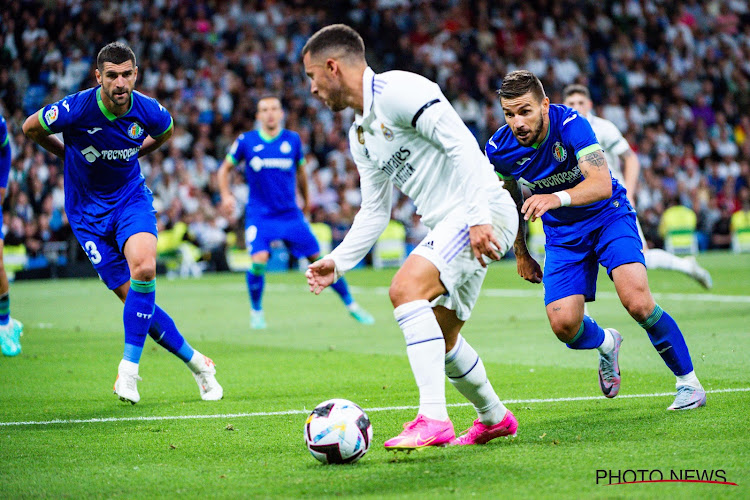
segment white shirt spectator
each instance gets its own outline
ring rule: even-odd
[[[556,81],[562,85],[567,85],[573,83],[576,78],[580,75],[580,69],[575,61],[567,57],[565,57],[559,60],[554,61],[552,65]]]

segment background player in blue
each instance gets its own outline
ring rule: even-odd
[[[612,178],[601,148],[588,121],[570,108],[560,105],[551,105],[538,78],[524,70],[508,73],[498,91],[506,122],[487,143],[486,153],[516,201],[522,223],[514,246],[519,275],[535,284],[543,280],[547,313],[553,333],[571,349],[598,349],[600,353],[599,382],[606,397],[616,396],[620,386],[618,355],[622,337],[615,329],[603,329],[584,312],[585,301],[594,301],[598,264],[605,266],[625,309],[647,332],[654,347],[677,378],[677,395],[669,410],[691,409],[705,405],[706,394],[694,372],[689,352],[682,334],[674,320],[655,303],[649,288],[641,241],[635,224],[636,216],[621,185]],[[526,249],[524,221],[541,217],[547,241],[544,273]],[[533,194],[524,202],[520,186],[528,188]]]
[[[251,302],[250,326],[254,329],[266,328],[262,305],[266,266],[269,258],[270,243],[274,240],[283,240],[296,257],[306,257],[311,263],[319,258],[320,248],[296,201],[297,185],[302,196],[305,213],[308,212],[309,197],[301,141],[297,133],[282,128],[283,112],[279,99],[275,97],[266,97],[259,100],[256,117],[261,129],[240,134],[220,167],[218,174],[222,200],[222,209],[227,215],[234,212],[236,201],[230,190],[229,179],[229,170],[241,162],[245,162],[244,177],[249,189],[249,194],[245,217],[246,244],[252,259],[252,267],[247,273],[247,284]],[[374,324],[374,318],[353,300],[345,280],[341,279],[332,287],[341,298],[352,316],[362,324]]]
[[[22,332],[22,324],[10,317],[9,283],[3,262],[4,236],[2,229],[3,223],[2,204],[7,186],[11,164],[11,149],[7,125],[4,117],[0,116],[0,349],[5,356],[15,356],[21,353],[20,336]]]
[[[121,400],[136,404],[140,399],[137,387],[139,363],[147,334],[186,363],[194,375],[203,400],[217,400],[223,398],[223,390],[216,380],[214,363],[189,345],[178,331],[171,317],[155,304],[155,278],[157,231],[151,193],[141,173],[138,158],[155,150],[172,136],[172,117],[156,100],[134,91],[137,74],[135,55],[127,45],[115,42],[103,47],[98,55],[95,73],[99,86],[70,95],[60,101],[46,106],[26,120],[23,126],[24,133],[47,150],[64,160],[65,207],[72,230],[105,284],[124,302],[123,320],[125,333],[125,348],[114,390]],[[64,144],[53,135],[62,131]]]

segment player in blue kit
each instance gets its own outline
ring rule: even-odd
[[[222,209],[227,215],[234,212],[236,201],[230,190],[229,173],[234,166],[244,162],[244,179],[250,189],[245,217],[246,245],[252,259],[252,267],[247,273],[247,286],[251,301],[250,327],[254,329],[262,329],[267,327],[262,307],[262,298],[265,281],[265,271],[269,257],[270,243],[275,240],[283,240],[296,258],[306,257],[311,263],[319,258],[320,248],[296,201],[296,192],[299,187],[306,213],[308,211],[309,199],[301,140],[298,134],[281,126],[284,114],[279,99],[275,97],[266,97],[259,100],[256,117],[260,125],[260,129],[241,134],[234,143],[221,166],[218,175],[222,201]],[[341,279],[332,287],[341,298],[352,317],[363,324],[369,325],[375,323],[373,317],[354,301],[345,280]]]
[[[223,398],[223,390],[216,380],[213,361],[192,348],[179,332],[170,316],[155,304],[155,281],[157,230],[151,192],[145,184],[137,158],[157,149],[172,136],[172,117],[156,100],[133,90],[137,76],[136,56],[126,44],[115,42],[103,47],[98,55],[95,73],[99,86],[70,95],[28,117],[23,126],[24,133],[47,150],[64,160],[65,207],[72,230],[102,280],[124,303],[123,317],[125,342],[123,358],[119,365],[114,390],[121,400],[134,404],[141,400],[137,388],[139,362],[147,335],[185,362],[195,377],[203,400],[217,400]],[[52,134],[63,133],[64,144]]]
[[[3,214],[0,206],[0,349],[3,355],[10,357],[15,356],[21,353],[20,337],[22,333],[22,324],[10,317],[9,283],[3,262],[4,236],[2,229],[3,223]],[[7,186],[11,164],[11,149],[7,126],[4,117],[0,116],[0,205],[4,198]]]
[[[538,78],[528,71],[522,70],[507,74],[498,90],[506,122],[486,144],[486,154],[516,201],[520,222],[541,217],[546,237],[544,273],[526,249],[524,224],[519,230],[514,246],[519,274],[529,282],[544,283],[546,310],[553,333],[571,349],[598,349],[600,354],[599,373],[600,386],[605,396],[615,398],[620,388],[619,351],[622,337],[614,328],[603,329],[583,311],[585,302],[594,300],[599,263],[605,267],[626,310],[647,332],[652,344],[676,377],[677,395],[669,410],[693,409],[706,404],[706,394],[695,374],[688,349],[683,336],[675,321],[656,304],[649,289],[642,245],[636,226],[636,215],[626,196],[625,190],[611,175],[601,148],[588,121],[574,110],[563,105],[551,105]],[[528,188],[532,195],[524,201],[521,186]]]

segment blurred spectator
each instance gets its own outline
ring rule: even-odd
[[[8,241],[28,241],[34,254],[48,233],[63,241],[65,228],[62,161],[40,151],[19,132],[23,119],[47,102],[95,84],[94,67],[97,49],[117,37],[129,41],[138,57],[140,92],[157,97],[173,113],[175,132],[167,148],[142,159],[143,174],[154,194],[160,222],[169,227],[180,220],[194,225],[209,253],[222,246],[220,235],[242,225],[242,209],[248,193],[237,189],[238,211],[228,227],[211,213],[218,199],[214,172],[241,130],[253,128],[256,100],[267,94],[278,95],[287,111],[286,126],[300,133],[304,143],[314,221],[331,224],[336,242],[343,238],[359,205],[358,176],[347,147],[351,112],[334,115],[311,95],[299,59],[300,49],[313,31],[331,22],[347,22],[362,34],[369,48],[368,61],[376,71],[408,68],[438,82],[481,145],[505,120],[494,91],[507,70],[528,68],[541,78],[550,97],[556,98],[566,83],[577,82],[590,86],[596,113],[614,122],[632,145],[642,165],[637,208],[650,244],[662,244],[655,232],[665,201],[677,198],[697,212],[704,246],[727,246],[727,220],[741,204],[739,193],[750,185],[750,10],[745,2],[726,0],[708,2],[675,0],[611,2],[550,0],[541,4],[452,0],[429,2],[388,1],[335,3],[322,8],[297,0],[265,2],[191,2],[130,0],[125,2],[54,2],[7,0],[0,15],[0,110],[9,122],[14,157],[4,206]],[[412,240],[422,233],[418,219],[400,194],[394,197],[393,216],[403,221]]]

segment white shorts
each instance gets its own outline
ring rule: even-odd
[[[644,250],[647,250],[648,248],[647,242],[638,217],[636,215],[636,223],[638,231],[641,241],[642,241]]]
[[[469,227],[464,213],[449,216],[434,227],[414,250],[413,253],[421,256],[433,263],[440,273],[440,280],[448,293],[436,298],[432,303],[433,307],[439,305],[456,312],[457,317],[464,322],[468,319],[477,300],[488,268],[481,266],[475,257],[469,241]],[[502,256],[510,249],[515,240],[518,228],[518,215],[516,206],[507,196],[490,204],[494,234],[501,246],[498,253]]]

